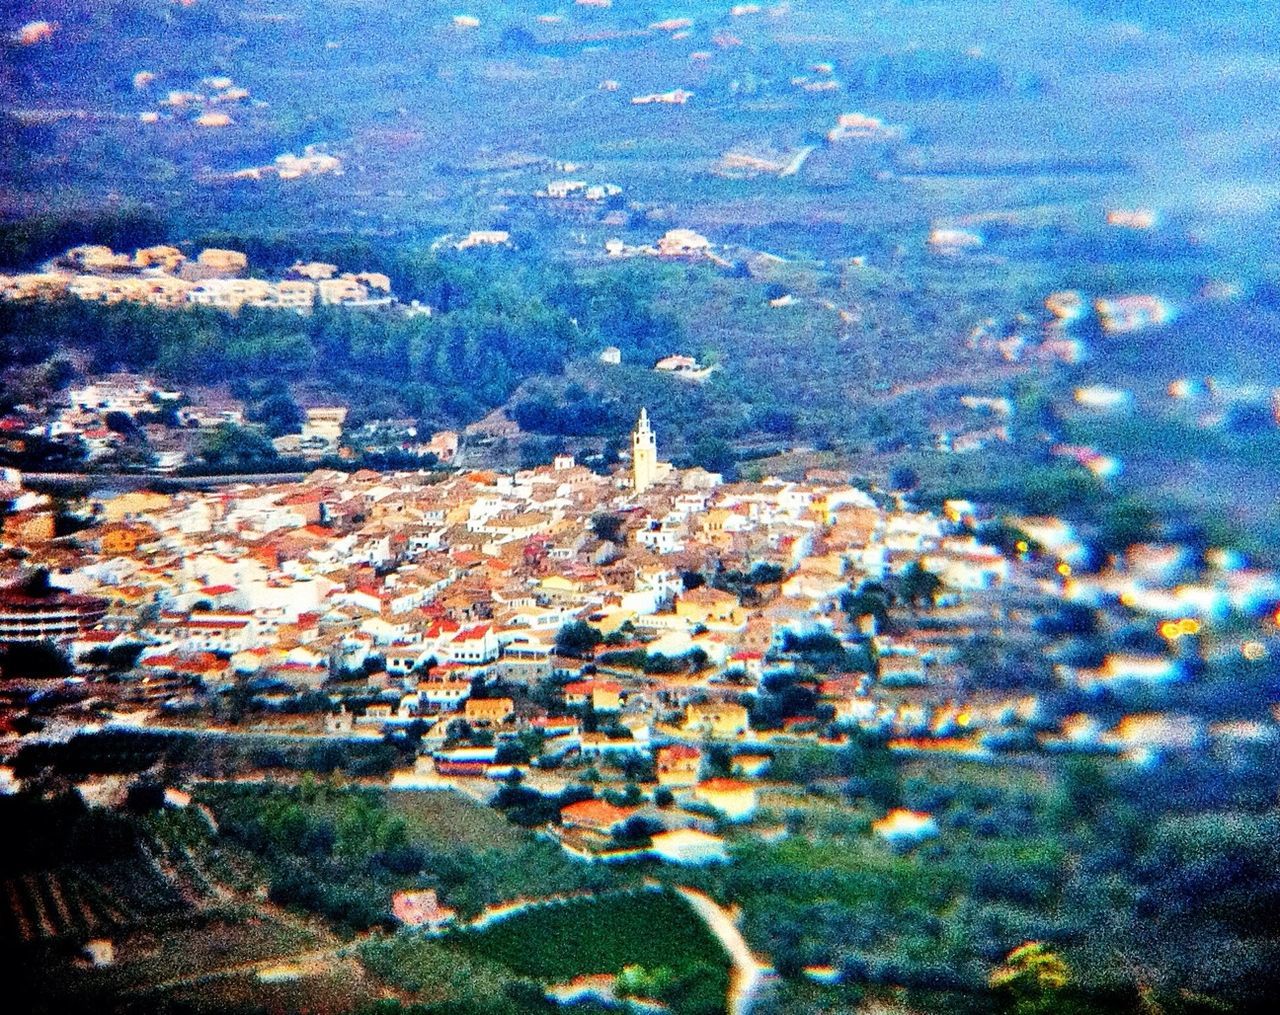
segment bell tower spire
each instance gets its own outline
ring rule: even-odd
[[[657,454],[656,437],[650,425],[647,409],[642,408],[632,438],[632,481],[633,491],[638,494],[643,493],[653,485],[657,477]]]

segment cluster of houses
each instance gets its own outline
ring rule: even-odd
[[[1083,715],[1045,731],[1041,694],[968,687],[965,648],[978,636],[1013,640],[1033,630],[1036,603],[1117,604],[1158,624],[1165,650],[1112,652],[1096,668],[1058,667],[1062,684],[1083,689],[1175,680],[1215,625],[1280,595],[1276,577],[1221,554],[1203,571],[1175,547],[1139,546],[1117,568],[1076,576],[1070,566],[1087,552],[1069,525],[1051,517],[1018,519],[1028,543],[1007,555],[968,534],[979,509],[951,501],[942,515],[886,504],[833,476],[814,472],[807,481],[728,482],[701,469],[678,470],[659,460],[654,431],[643,413],[633,436],[631,469],[600,476],[562,455],[551,465],[509,474],[479,471],[439,474],[316,471],[299,483],[227,486],[211,492],[129,492],[94,502],[91,524],[68,542],[34,520],[50,517],[47,503],[25,502],[6,517],[2,541],[28,558],[9,578],[43,565],[58,592],[44,600],[14,591],[3,621],[16,631],[49,631],[87,674],[114,652],[132,652],[132,675],[112,686],[121,721],[164,724],[213,693],[246,683],[263,689],[262,702],[322,689],[336,708],[322,721],[330,735],[379,735],[400,725],[418,730],[425,753],[401,782],[495,781],[512,773],[505,746],[537,737],[539,756],[580,767],[649,764],[677,807],[599,801],[570,805],[554,832],[575,856],[668,848],[672,858],[705,858],[716,849],[703,809],[716,821],[746,819],[756,808],[755,777],[774,743],[834,743],[856,728],[887,738],[891,750],[985,756],[1010,731],[1037,729],[1048,746],[1106,749],[1173,743],[1167,721],[1131,717],[1125,730],[1096,727]],[[923,572],[937,579],[927,598],[883,631],[876,609],[848,606],[848,593]],[[761,721],[753,707],[781,679],[810,689],[815,710]],[[849,672],[808,668],[801,647],[807,640],[864,652],[868,663]],[[731,771],[707,771],[706,742],[731,750]],[[1038,571],[1022,559],[1033,542],[1041,556]],[[639,816],[650,825],[638,845],[631,822]]]
[[[628,245],[619,239],[613,238],[606,241],[605,246],[606,255],[612,258],[623,258],[639,256],[646,256],[676,259],[693,259],[706,258],[718,263],[725,263],[714,253],[713,244],[704,236],[688,228],[675,228],[669,230],[652,245]]]
[[[249,105],[251,96],[249,89],[237,84],[232,78],[223,74],[203,77],[194,88],[169,90],[154,102],[160,109],[145,110],[138,115],[142,124],[152,125],[167,121],[190,123],[202,128],[221,128],[231,126],[236,122],[231,112]],[[150,94],[158,78],[154,71],[140,70],[134,74],[132,81],[135,91],[140,94]]]
[[[612,183],[591,184],[578,180],[556,180],[548,183],[546,187],[536,192],[535,197],[556,201],[577,200],[591,202],[599,202],[622,195],[622,188]]]
[[[684,105],[695,96],[693,92],[681,88],[677,88],[666,92],[641,94],[634,96],[631,100],[631,105]]]
[[[74,298],[108,303],[137,302],[161,307],[208,306],[234,313],[246,306],[284,309],[308,314],[318,305],[368,307],[388,306],[394,301],[388,276],[377,272],[339,273],[336,265],[318,262],[296,264],[277,281],[248,277],[249,266],[245,253],[209,247],[190,259],[178,247],[163,245],[136,250],[133,255],[118,253],[103,245],[84,245],[68,250],[43,271],[0,276],[0,299],[15,300]]]
[[[307,145],[300,156],[289,152],[278,155],[271,163],[243,168],[230,174],[230,179],[238,181],[259,181],[275,177],[283,181],[300,179],[306,177],[328,175],[343,175],[343,164],[337,156],[318,150],[317,146]]]
[[[53,403],[42,407],[26,406],[0,417],[0,449],[21,454],[30,440],[39,439],[80,451],[88,463],[102,463],[132,440],[142,440],[152,456],[148,466],[156,472],[172,473],[193,459],[202,437],[224,425],[246,426],[245,403],[218,391],[205,390],[197,403],[185,392],[158,386],[153,378],[139,374],[120,372],[87,377],[53,396]],[[361,454],[396,454],[450,465],[460,450],[460,434],[454,431],[422,433],[415,419],[387,419],[347,429],[348,408],[341,406],[312,406],[302,409],[294,431],[271,439],[275,450],[282,456],[311,461],[333,456],[349,459]]]
[[[840,114],[837,118],[837,123],[827,132],[826,139],[833,144],[849,141],[889,140],[901,138],[906,131],[901,126],[887,124],[880,118],[857,112]],[[792,83],[802,87],[813,83],[806,79]],[[825,76],[819,80],[819,84],[835,83]],[[830,75],[830,70],[822,67],[826,75]]]

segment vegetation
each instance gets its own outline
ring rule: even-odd
[[[1149,539],[1247,549],[1255,562],[1280,558],[1275,503],[1280,441],[1265,393],[1280,383],[1274,339],[1280,320],[1268,201],[1274,150],[1240,111],[1265,124],[1273,88],[1251,75],[1275,49],[1280,14],[1240,0],[1197,8],[1139,0],[1070,0],[1050,17],[1021,17],[1035,4],[802,4],[753,19],[699,11],[685,44],[647,26],[665,13],[646,5],[567,5],[561,28],[512,3],[484,5],[482,24],[462,31],[436,6],[285,0],[264,4],[66,0],[23,15],[57,20],[52,40],[3,46],[0,178],[10,213],[49,206],[50,213],[0,224],[0,269],[27,270],[74,243],[212,245],[247,251],[254,272],[276,276],[300,258],[389,274],[396,294],[434,313],[163,310],[86,303],[0,304],[0,412],[21,419],[83,372],[146,370],[187,389],[227,385],[254,424],[200,434],[198,470],[287,469],[268,439],[297,429],[300,404],[347,403],[352,424],[409,416],[424,433],[505,407],[529,436],[493,454],[535,465],[566,449],[599,469],[616,465],[639,407],[649,407],[665,459],[744,477],[830,467],[928,505],[965,496],[1009,512],[1062,515],[1089,545],[1082,571]],[[5,957],[19,974],[44,966],[88,986],[86,1010],[304,1010],[336,1015],[341,999],[220,992],[229,980],[115,1002],[133,988],[315,945],[310,931],[282,930],[257,906],[210,916],[213,882],[328,918],[346,933],[380,927],[396,887],[434,887],[467,917],[500,899],[680,878],[742,908],[744,932],[781,970],[780,1010],[1182,1015],[1262,1011],[1280,995],[1280,750],[1264,738],[1213,736],[1203,750],[1169,753],[1147,766],[1034,752],[1035,729],[987,763],[904,761],[875,737],[794,748],[779,736],[761,825],[731,830],[733,863],[702,872],[577,866],[520,827],[550,820],[581,788],[551,796],[512,779],[489,810],[456,799],[408,800],[340,781],[385,773],[414,750],[413,734],[367,745],[113,732],[24,746],[13,763],[28,792],[0,800]],[[709,1012],[722,995],[723,962],[671,896],[609,894],[440,941],[377,936],[360,951],[370,970],[414,999],[378,1003],[379,1015],[546,1011],[542,980],[625,963],[619,992]],[[1148,626],[1065,605],[1036,626],[1063,650],[980,632],[959,648],[956,692],[1040,693],[1048,726],[1079,710],[1109,724],[1137,711],[1190,711],[1200,720],[1273,723],[1280,682],[1274,658],[1223,664],[1239,633],[1232,625],[1183,685],[1086,697],[1055,682],[1053,663],[1095,665],[1108,650],[1161,647]],[[815,687],[825,674],[877,674],[874,652],[819,633],[781,645],[796,672],[770,678],[750,702],[757,729],[830,724]],[[1044,294],[1066,287],[1084,298],[1154,291],[1179,307],[1175,323],[1134,336],[1108,334],[1089,315],[1066,330],[1087,347],[1079,364],[1040,359]],[[152,126],[138,121],[168,89],[198,88],[202,74],[225,74],[252,90],[228,127],[206,131],[172,105]],[[939,579],[920,568],[843,596],[840,607],[892,634],[891,607],[927,610]],[[333,776],[323,783],[200,786],[223,831],[158,808],[171,773],[213,780],[248,772]],[[610,219],[533,198],[563,159],[623,185]],[[716,245],[716,263],[604,259],[606,236],[644,245],[675,223],[704,231]],[[343,155],[344,177],[231,181],[230,171],[315,142]],[[708,168],[728,147],[765,140],[803,156],[785,178],[729,179]],[[1010,399],[1009,438],[965,454],[942,451],[982,418],[957,407],[966,392]],[[0,441],[0,464],[81,469],[84,447],[29,432]],[[1103,226],[1102,195],[1171,194],[1178,214],[1148,230]],[[870,824],[896,806],[930,812],[940,834],[913,847],[880,842]],[[762,566],[687,576],[760,604],[786,575]],[[858,107],[902,125],[902,136],[827,143],[835,115]],[[73,970],[74,951],[90,933],[133,939],[134,953],[114,970]],[[0,654],[3,675],[67,676],[71,663],[46,645]],[[1134,389],[1131,417],[1083,413],[1070,392],[1096,382]],[[103,773],[134,778],[120,810],[87,809],[69,785]],[[699,670],[707,660],[631,650],[601,654],[598,661],[656,674]],[[126,441],[100,468],[149,468],[142,425],[113,412],[104,422]],[[982,251],[942,258],[927,251],[933,224],[962,223],[981,232]],[[630,106],[636,67],[652,82],[695,92],[686,109]],[[476,228],[509,229],[516,249],[455,251],[436,238]],[[1225,67],[1242,100],[1171,116]],[[678,351],[717,368],[701,385],[654,373],[654,360]],[[1124,462],[1107,481],[1058,456],[1063,444],[1093,447]],[[20,733],[89,689],[65,683],[30,700]],[[214,719],[238,725],[254,706],[247,683],[210,704]],[[1007,554],[1041,552],[1003,520],[975,534]],[[586,659],[601,647],[598,631],[573,624],[556,646]],[[1211,377],[1213,394],[1172,403],[1170,379]],[[111,649],[85,661],[125,680],[131,652]],[[597,539],[626,538],[625,518],[600,514],[591,525]],[[842,982],[811,984],[801,969],[830,963]],[[538,754],[531,738],[501,748],[504,762]],[[418,463],[394,449],[368,459],[377,468]],[[732,758],[708,749],[708,770],[725,775]],[[322,696],[298,696],[288,708],[323,709]],[[158,75],[150,90],[130,80],[144,66]],[[634,803],[633,785],[601,794]]]
[[[385,793],[305,780],[298,787],[216,785],[203,788],[202,795],[218,817],[223,834],[261,859],[269,871],[269,891],[274,901],[321,914],[350,929],[364,929],[390,920],[390,896],[395,889],[427,884],[438,887],[448,903],[468,915],[513,896],[549,894],[592,884],[591,874],[576,867],[549,844],[526,836],[496,838],[488,849],[469,846],[451,831],[405,814],[388,802]],[[473,818],[470,805],[456,815],[456,821],[487,820],[483,814]]]
[[[558,653],[579,658],[590,658],[604,639],[600,632],[595,628],[583,621],[573,621],[561,627],[556,636],[555,648]]]
[[[354,776],[388,773],[400,755],[399,749],[385,742],[335,744],[322,742],[283,744],[271,738],[256,738],[249,734],[232,740],[225,738],[210,744],[192,734],[151,731],[106,731],[90,734],[78,734],[64,743],[38,743],[23,747],[14,762],[15,773],[23,780],[53,772],[64,778],[84,778],[92,774],[115,773],[138,773],[157,766],[196,771],[208,777],[219,778],[267,768],[280,768],[326,775],[339,772]]]
[[[321,308],[306,318],[289,311],[247,309],[236,315],[200,308],[164,309],[132,304],[106,305],[70,299],[50,304],[0,304],[0,333],[6,337],[0,368],[37,364],[74,347],[86,355],[94,372],[118,369],[151,370],[178,384],[218,383],[230,378],[253,378],[270,386],[274,382],[312,382],[362,410],[357,417],[397,416],[440,421],[468,421],[506,401],[526,377],[560,373],[569,360],[602,345],[602,328],[633,355],[663,355],[678,345],[678,328],[650,308],[652,293],[644,275],[632,273],[623,280],[579,281],[563,271],[546,274],[505,270],[483,275],[460,261],[407,250],[383,263],[348,265],[354,270],[385,267],[401,299],[418,299],[438,309],[436,315],[412,317]],[[262,399],[251,413],[275,431],[284,432],[298,423],[297,407],[278,390]],[[630,328],[620,335],[609,323],[627,320]]]
[[[903,984],[931,1011],[927,997],[989,1011],[992,1001],[1019,1013],[1136,1011],[1153,1004],[1175,1012],[1247,1011],[1274,992],[1276,876],[1262,872],[1273,862],[1275,815],[1263,792],[1241,783],[1229,799],[1196,800],[1189,772],[1172,762],[1169,785],[1156,800],[1146,780],[1091,760],[1026,772],[962,763],[895,763],[882,748],[866,744],[844,759],[780,750],[771,770],[775,778],[808,783],[806,793],[769,800],[796,835],[777,843],[741,840],[725,870],[697,875],[711,893],[744,906],[744,931],[787,975],[813,963],[840,968],[847,992]],[[940,837],[899,850],[869,840],[865,815],[899,806],[925,811],[941,822]],[[842,794],[832,796],[830,776],[848,773]],[[1230,968],[1209,956],[1231,954]]]
[[[646,969],[648,982],[662,987],[661,999],[671,1004],[677,1013],[723,1013],[728,984],[726,955],[716,939],[680,897],[670,892],[645,891],[567,900],[550,906],[539,906],[495,923],[482,930],[451,933],[443,942],[461,953],[496,961],[518,973],[543,982],[562,982],[587,973],[618,973],[633,965]]]
[[[421,999],[409,1012],[424,1015],[488,1015],[524,1015],[531,1012],[549,1012],[552,1006],[543,999],[541,988],[533,981],[520,977],[508,967],[479,955],[472,955],[444,943],[414,935],[402,934],[394,937],[368,942],[360,947],[360,957],[367,969],[383,980]]]

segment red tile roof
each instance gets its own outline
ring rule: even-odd
[[[569,805],[561,809],[561,817],[563,822],[598,828],[610,828],[625,821],[636,813],[638,809],[615,806],[603,800],[591,799]]]

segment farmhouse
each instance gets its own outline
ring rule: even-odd
[[[456,910],[441,904],[434,889],[418,891],[402,891],[394,893],[392,897],[392,912],[396,919],[406,926],[416,928],[424,927],[432,931],[439,930],[455,921],[457,914]]]
[[[692,828],[687,828],[658,833],[652,837],[650,850],[653,855],[665,861],[685,865],[698,865],[715,862],[726,862],[728,857],[724,840],[715,835]]]
[[[755,787],[750,783],[741,780],[729,778],[714,778],[698,784],[694,789],[693,794],[695,799],[712,807],[731,821],[741,821],[749,819],[757,810],[757,796]]]

